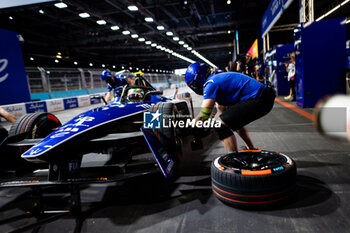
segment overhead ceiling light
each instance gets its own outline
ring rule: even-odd
[[[228,30],[227,33],[230,34],[231,34],[231,30]]]
[[[107,22],[104,20],[99,20],[95,22],[100,25],[105,25]]]
[[[166,35],[169,36],[173,36],[173,32],[168,31],[167,33],[166,31]]]
[[[59,60],[55,59],[55,63],[59,63]]]
[[[105,66],[105,64],[102,64],[103,69]]]
[[[146,40],[145,44],[149,45],[153,43],[151,41],[147,41]]]
[[[82,18],[87,18],[91,16],[87,13],[81,13],[78,15]]]
[[[58,3],[54,4],[57,8],[64,8],[68,7],[65,3],[61,2],[62,3]]]
[[[186,42],[182,41],[177,42],[181,45],[182,45]]]
[[[129,35],[130,33],[130,31],[126,31],[128,30],[124,31],[121,33],[124,35]]]
[[[74,65],[78,65],[78,62],[74,61]]]
[[[184,45],[182,46],[186,48],[190,46],[188,44],[184,44]]]
[[[31,59],[29,60],[34,61],[34,58],[32,57],[29,58]]]
[[[113,31],[118,30],[120,29],[119,26],[111,26],[111,28],[110,26],[111,30],[115,30]]]
[[[139,38],[138,41],[143,42],[145,41],[145,38]]]
[[[187,50],[192,50],[192,48],[191,47],[187,47]]]
[[[13,20],[13,17],[11,16],[7,17],[11,20]]]
[[[93,64],[91,63],[89,63],[89,66],[93,66]]]
[[[157,26],[157,29],[160,30],[164,30],[165,29],[164,26]]]
[[[152,43],[151,45],[152,47],[156,47],[158,45],[156,43]]]
[[[162,47],[159,45],[157,45],[156,48],[159,49]]]
[[[326,17],[341,7],[350,1],[350,0],[346,0],[344,1],[340,4],[336,6],[332,9],[326,13],[315,20],[316,21],[318,21]]]
[[[113,65],[113,69],[117,68],[115,67],[117,66]]]
[[[179,41],[179,37],[173,37],[174,42],[175,41]]]
[[[136,34],[132,34],[131,37],[133,38],[137,38],[140,37]]]
[[[128,9],[131,11],[138,11],[138,7],[134,5],[130,5],[132,6],[128,6]]]
[[[62,57],[59,53],[58,55],[57,53],[56,58],[60,58],[61,60]]]
[[[147,22],[153,22],[154,21],[153,18],[149,17],[146,17],[145,20]]]
[[[41,8],[38,12],[42,14],[44,14],[44,12]]]
[[[230,5],[231,3],[231,1],[229,0],[227,0],[227,4]]]

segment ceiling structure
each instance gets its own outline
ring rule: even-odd
[[[17,31],[23,37],[24,41],[22,48],[26,66],[75,67],[99,67],[103,66],[118,69],[122,67],[149,68],[168,70],[187,67],[189,62],[172,55],[172,51],[185,57],[190,61],[203,61],[192,51],[195,51],[219,67],[224,67],[232,57],[234,30],[238,28],[240,52],[246,52],[254,41],[258,37],[261,19],[270,1],[262,0],[232,0],[229,5],[227,0],[141,0],[137,1],[127,0],[62,0],[68,6],[64,8],[58,8],[54,6],[55,2],[4,9],[0,9],[0,28]],[[294,0],[290,12],[281,18],[281,22],[298,21],[298,1]],[[320,8],[325,9],[330,5],[328,0],[319,0],[315,7],[315,18]],[[91,16],[87,18],[79,17],[79,13],[87,13]],[[128,6],[136,6],[138,11],[131,11]],[[144,18],[152,18],[153,22],[147,22]],[[119,30],[112,30],[111,26],[118,26]],[[163,26],[164,30],[158,30],[157,26]],[[189,47],[179,44],[180,40]],[[125,31],[130,31],[129,35],[124,35]],[[171,31],[173,35],[170,36],[166,33]],[[148,40],[152,44],[145,44]]]

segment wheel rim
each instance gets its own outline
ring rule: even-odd
[[[261,170],[270,169],[276,167],[281,166],[287,163],[287,159],[283,156],[278,153],[274,152],[263,152],[257,151],[259,152],[245,152],[233,153],[222,156],[219,160],[220,164],[226,167],[237,169],[254,170]]]

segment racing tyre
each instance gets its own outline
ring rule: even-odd
[[[212,189],[215,196],[224,203],[237,207],[246,208],[263,208],[275,206],[289,199],[295,193],[296,181],[296,166],[294,161],[283,153],[257,150],[247,150],[224,155],[217,158],[212,162],[211,169]]]
[[[61,126],[61,123],[57,117],[52,114],[48,113],[32,113],[30,114],[26,114],[16,120],[11,127],[9,133],[9,137],[21,134],[24,134],[26,139],[44,138],[54,131],[57,128]],[[21,147],[18,152],[22,153],[30,147]]]
[[[25,138],[31,139],[38,138],[43,138],[50,134],[52,132],[57,128],[61,126],[61,123],[57,117],[52,114],[48,113],[33,113],[29,114],[26,114],[16,120],[11,127],[9,132],[9,136],[17,135],[20,134],[25,133],[29,135]]]
[[[4,127],[0,125],[0,144],[1,146],[1,142],[8,136],[8,131],[4,128],[2,128]]]

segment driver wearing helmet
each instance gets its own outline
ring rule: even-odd
[[[144,91],[140,88],[131,88],[133,89],[129,89],[127,95],[127,101],[130,102],[141,102],[143,100],[144,96]]]
[[[108,102],[112,99],[114,95],[116,96],[120,96],[122,89],[123,86],[128,85],[128,83],[126,80],[125,76],[122,74],[117,74],[113,76],[109,70],[104,70],[101,75],[101,79],[107,83],[107,86],[108,92],[106,96],[106,101]],[[114,94],[113,92],[114,90]]]
[[[220,128],[214,128],[214,132],[224,145],[228,152],[233,152],[238,151],[237,141],[233,131],[237,131],[239,135],[244,141],[248,149],[256,149],[245,127],[249,123],[258,119],[270,112],[273,106],[275,97],[275,92],[272,88],[267,87],[256,80],[246,75],[236,72],[212,73],[209,67],[203,63],[197,63],[190,64],[185,74],[185,80],[188,86],[197,94],[205,96],[201,106],[202,108],[200,114],[196,117],[195,121],[204,121],[208,120],[216,103],[220,119],[222,123]]]

